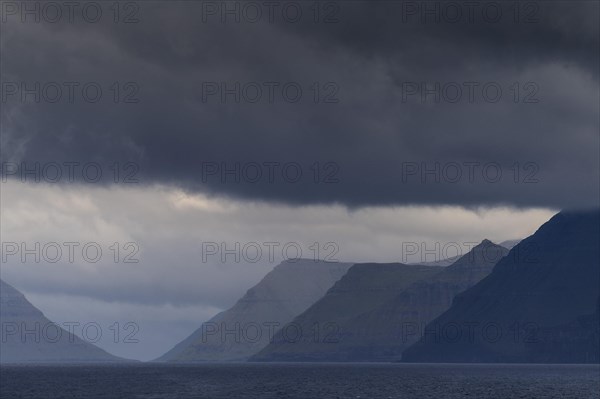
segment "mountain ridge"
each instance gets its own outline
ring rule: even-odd
[[[84,362],[124,362],[133,361],[115,356],[69,332],[45,317],[43,313],[28,301],[25,295],[9,284],[0,279],[0,322],[1,326],[0,351],[0,363],[35,363]]]
[[[555,215],[532,235],[519,243],[497,264],[492,273],[468,290],[457,296],[451,308],[430,323],[427,327],[432,333],[430,339],[422,339],[404,352],[403,360],[410,362],[463,362],[576,363],[599,362],[600,350],[598,342],[598,325],[593,323],[581,324],[581,320],[597,318],[600,294],[600,210],[584,211],[564,211]],[[439,332],[450,325],[456,326],[456,340],[441,339]],[[490,336],[496,330],[498,337]]]
[[[316,261],[308,259],[281,262],[257,284],[249,289],[232,307],[219,313],[204,323],[189,336],[156,360],[162,362],[244,361],[265,346],[276,330],[291,320],[323,296],[328,289],[345,274],[352,264],[346,263]]]

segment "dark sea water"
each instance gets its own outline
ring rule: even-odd
[[[48,365],[0,366],[0,397],[5,398],[262,398],[507,398],[600,398],[600,367],[592,365],[512,365],[400,364],[281,364],[231,364],[175,365],[142,364],[134,365]]]

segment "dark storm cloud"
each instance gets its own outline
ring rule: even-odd
[[[478,3],[470,17],[468,3],[456,2],[463,15],[458,23],[450,22],[444,2],[381,2],[321,3],[319,21],[315,24],[312,3],[300,3],[304,17],[292,24],[276,13],[273,21],[250,22],[242,15],[238,24],[233,16],[222,24],[219,15],[207,14],[207,6],[222,4],[207,2],[139,2],[138,23],[115,24],[106,5],[102,22],[21,23],[18,15],[7,15],[2,25],[2,76],[4,96],[16,84],[41,82],[41,102],[21,101],[19,90],[2,101],[2,161],[12,163],[25,162],[30,169],[35,162],[98,162],[104,167],[104,183],[114,180],[109,165],[119,161],[119,168],[131,161],[140,167],[135,175],[142,184],[163,183],[175,184],[191,190],[243,198],[295,203],[341,203],[349,206],[405,204],[511,205],[563,207],[584,206],[598,203],[598,3],[590,2]],[[80,82],[70,103],[63,87],[63,98],[51,104],[42,89],[47,82]],[[81,97],[80,87],[94,81],[103,89],[103,97],[93,104]],[[218,84],[234,87],[236,81],[247,90],[236,104],[231,93],[221,102]],[[422,100],[423,87],[434,88],[437,82],[441,99],[436,102],[434,93]],[[255,104],[249,101],[258,86],[264,92]],[[501,4],[502,14],[497,20],[491,5]],[[291,102],[297,86],[303,91],[297,102]],[[119,102],[114,104],[115,87],[119,88]],[[332,16],[332,23],[322,22],[326,15]],[[237,171],[223,176],[224,168]],[[281,92],[288,83],[288,98]],[[423,13],[425,3],[433,13]],[[262,177],[255,179],[259,164]],[[275,88],[270,102],[269,86]]]

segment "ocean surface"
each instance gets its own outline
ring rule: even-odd
[[[0,366],[0,397],[5,398],[260,398],[472,398],[559,398],[598,399],[600,395],[600,365],[515,365],[421,364],[293,364],[286,363],[253,364],[234,364],[168,365],[155,364],[115,365],[26,365]]]

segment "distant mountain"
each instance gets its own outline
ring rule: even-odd
[[[449,266],[458,260],[462,255],[457,255],[451,257],[434,261],[422,262],[412,262],[408,264],[417,264],[431,266]],[[506,240],[498,244],[498,245],[503,247],[509,250],[513,248],[517,244],[522,240],[516,239],[514,240]]]
[[[427,326],[428,334],[403,353],[403,360],[410,362],[517,362],[540,363],[600,363],[599,327],[600,299],[600,210],[588,211],[562,212],[554,216],[532,235],[519,243],[496,266],[491,274],[475,286],[456,297],[451,308]]]
[[[54,362],[117,362],[126,360],[112,355],[92,344],[85,341],[50,321],[26,299],[24,295],[0,279],[0,324],[1,328],[0,351],[0,363]]]
[[[499,245],[510,250],[515,246],[522,240],[520,239],[517,239],[513,240],[507,240],[500,243]]]
[[[354,265],[343,278],[330,289],[325,296],[276,334],[271,344],[250,359],[254,361],[313,361],[343,360],[342,345],[347,334],[351,333],[354,326],[348,322],[358,315],[378,307],[416,281],[432,277],[444,268],[418,265],[407,265],[399,263],[364,263]]]
[[[330,290],[326,296],[293,321],[305,331],[312,331],[316,325],[321,327],[323,339],[316,340],[310,335],[301,340],[286,339],[281,333],[277,334],[274,341],[250,360],[259,361],[398,361],[403,350],[418,339],[421,327],[450,307],[454,296],[468,288],[490,273],[497,261],[507,254],[508,250],[485,240],[448,267],[419,266],[415,265],[354,265],[347,275]]]
[[[450,265],[460,258],[461,256],[462,255],[457,255],[451,257],[434,261],[408,263],[411,265],[415,265],[434,266],[438,266],[445,267]]]
[[[334,283],[344,276],[352,264],[348,263],[335,263],[301,259],[296,261],[286,261],[277,266],[252,288],[231,308],[218,314],[203,325],[191,335],[156,361],[186,362],[221,361],[243,361],[266,346],[276,331],[321,298]]]

